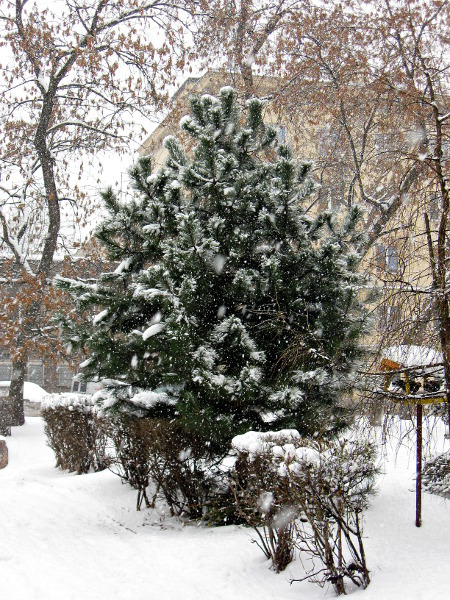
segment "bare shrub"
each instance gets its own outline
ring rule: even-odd
[[[171,514],[194,519],[202,518],[208,510],[208,506],[212,502],[213,491],[217,489],[217,472],[206,443],[194,435],[187,432],[170,420],[144,418],[122,417],[109,420],[107,435],[113,443],[116,458],[111,468],[124,480],[138,490],[137,509],[141,508],[143,501],[147,507],[154,506],[158,496],[162,496],[169,506]],[[148,499],[147,488],[151,480],[155,483],[155,490],[152,499]]]
[[[150,481],[150,458],[153,432],[150,419],[145,419],[122,417],[105,421],[104,425],[106,435],[112,442],[114,449],[114,457],[109,468],[138,491],[136,509],[140,511],[143,501],[148,509],[151,505],[146,491]]]
[[[288,444],[299,437],[297,431],[283,431],[278,433],[257,433],[253,432],[234,438],[233,445],[237,453],[235,466],[230,475],[230,483],[234,498],[237,513],[247,525],[253,527],[258,537],[254,542],[260,547],[267,558],[271,560],[274,570],[278,573],[285,569],[294,557],[294,522],[299,513],[290,494],[288,479],[279,475],[274,460],[273,450],[281,443]]]
[[[300,518],[297,522],[297,548],[315,558],[319,558],[324,567],[318,571],[307,576],[321,585],[332,582],[337,594],[346,594],[345,579],[352,581],[356,586],[366,588],[370,581],[363,544],[362,515],[368,504],[368,498],[373,492],[373,485],[377,470],[375,463],[375,446],[363,438],[350,440],[346,439],[317,442],[310,442],[303,448],[297,448],[295,459],[291,461],[291,457],[285,457],[287,475],[293,483],[296,501],[300,509]]]
[[[423,470],[422,477],[422,482],[425,490],[431,493],[443,496],[444,497],[450,499],[450,450],[434,457],[427,462]]]
[[[161,492],[168,504],[173,514],[194,519],[199,519],[205,517],[218,485],[217,457],[209,451],[209,447],[206,441],[193,433],[187,431],[174,422],[166,420],[154,421],[154,430],[151,461],[151,470],[153,479],[157,485],[156,493]]]
[[[333,440],[303,440],[294,430],[275,433],[250,433],[232,440],[238,455],[235,468],[232,474],[232,483],[237,509],[248,524],[255,528],[258,536],[257,542],[278,573],[292,560],[294,548],[320,560],[322,567],[308,574],[306,578],[323,585],[330,581],[339,595],[345,593],[345,579],[351,580],[357,586],[367,587],[370,581],[363,545],[362,528],[362,514],[367,505],[376,474],[374,445],[364,438]]]

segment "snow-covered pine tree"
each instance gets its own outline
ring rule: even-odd
[[[167,137],[164,143],[169,153],[165,166],[153,175],[149,159],[141,159],[130,173],[137,193],[132,203],[121,203],[110,189],[103,195],[110,216],[99,227],[97,236],[119,268],[101,277],[95,285],[65,280],[58,284],[73,293],[79,310],[96,308],[94,319],[74,331],[66,318],[64,327],[72,345],[88,349],[90,357],[83,365],[84,376],[110,380],[98,399],[106,410],[174,418],[190,431],[207,440],[218,454],[227,450],[232,436],[250,430],[293,428],[308,434],[336,429],[346,422],[339,401],[351,384],[351,372],[357,353],[358,339],[364,327],[364,312],[360,303],[357,246],[361,238],[357,228],[359,210],[354,208],[337,222],[329,212],[307,212],[315,188],[309,162],[297,163],[287,145],[277,145],[275,129],[263,125],[264,102],[254,98],[248,102],[247,122],[241,126],[235,90],[223,87],[218,98],[207,95],[191,99],[192,114],[181,119],[181,128],[193,139],[195,150],[189,156],[175,137]]]

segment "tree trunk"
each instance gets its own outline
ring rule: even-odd
[[[26,358],[21,358],[13,362],[12,374],[9,395],[9,400],[11,408],[11,426],[20,426],[24,424],[25,420],[24,410],[23,393],[24,383],[26,376],[27,362]]]
[[[40,162],[44,183],[46,205],[47,203],[48,226],[43,249],[37,272],[37,276],[40,280],[36,299],[28,311],[27,318],[29,332],[38,324],[47,281],[50,275],[57,243],[58,235],[60,228],[60,208],[52,156],[47,144],[47,132],[52,114],[56,92],[56,86],[54,82],[45,97],[38,126],[35,135],[34,143]],[[25,422],[23,398],[24,383],[27,371],[28,353],[23,351],[19,359],[13,360],[13,366],[9,396],[11,415],[11,426],[22,426]],[[23,340],[16,340],[16,347],[23,348]]]

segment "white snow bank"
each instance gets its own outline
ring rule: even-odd
[[[216,600],[320,600],[336,598],[331,585],[323,589],[306,581],[290,584],[291,579],[302,579],[313,566],[306,560],[297,558],[283,573],[275,574],[257,546],[249,542],[256,537],[249,528],[234,526],[211,528],[184,526],[171,518],[166,507],[135,512],[136,492],[109,471],[77,476],[54,468],[55,459],[43,432],[43,421],[39,418],[27,418],[25,427],[14,427],[12,437],[8,438],[9,466],[0,471],[0,512],[2,519],[0,542],[0,577],[2,597],[17,600],[68,600],[72,598],[123,600],[147,600],[151,598],[166,600],[212,598]],[[395,442],[386,446],[386,457],[378,492],[366,514],[364,533],[364,543],[372,581],[368,588],[349,594],[357,600],[448,600],[448,541],[450,537],[449,503],[425,493],[423,499],[423,524],[421,528],[414,527],[414,452]],[[414,449],[416,439],[413,434],[409,442]]]
[[[38,403],[43,401],[47,395],[47,392],[43,388],[36,384],[31,382],[24,382],[24,400],[31,402]],[[0,388],[10,388],[10,381],[0,381]]]

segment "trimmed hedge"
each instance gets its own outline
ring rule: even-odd
[[[203,519],[212,508],[217,513],[216,497],[222,490],[221,481],[222,475],[207,445],[169,420],[120,416],[102,417],[97,413],[90,396],[78,394],[53,394],[43,404],[42,409],[48,445],[53,449],[56,457],[56,466],[79,474],[101,470],[107,467],[137,490],[137,511],[145,501],[145,507],[154,506],[157,496],[164,498],[169,507],[171,514],[193,519]],[[151,481],[155,486],[153,496],[150,500],[147,491]]]
[[[48,396],[41,406],[41,413],[45,422],[45,432],[47,436],[47,442],[55,454],[57,467],[80,474],[86,473],[91,470],[98,471],[103,470],[109,466],[110,459],[107,455],[107,440],[103,420],[96,415],[93,409],[91,397],[78,394],[54,394]]]

